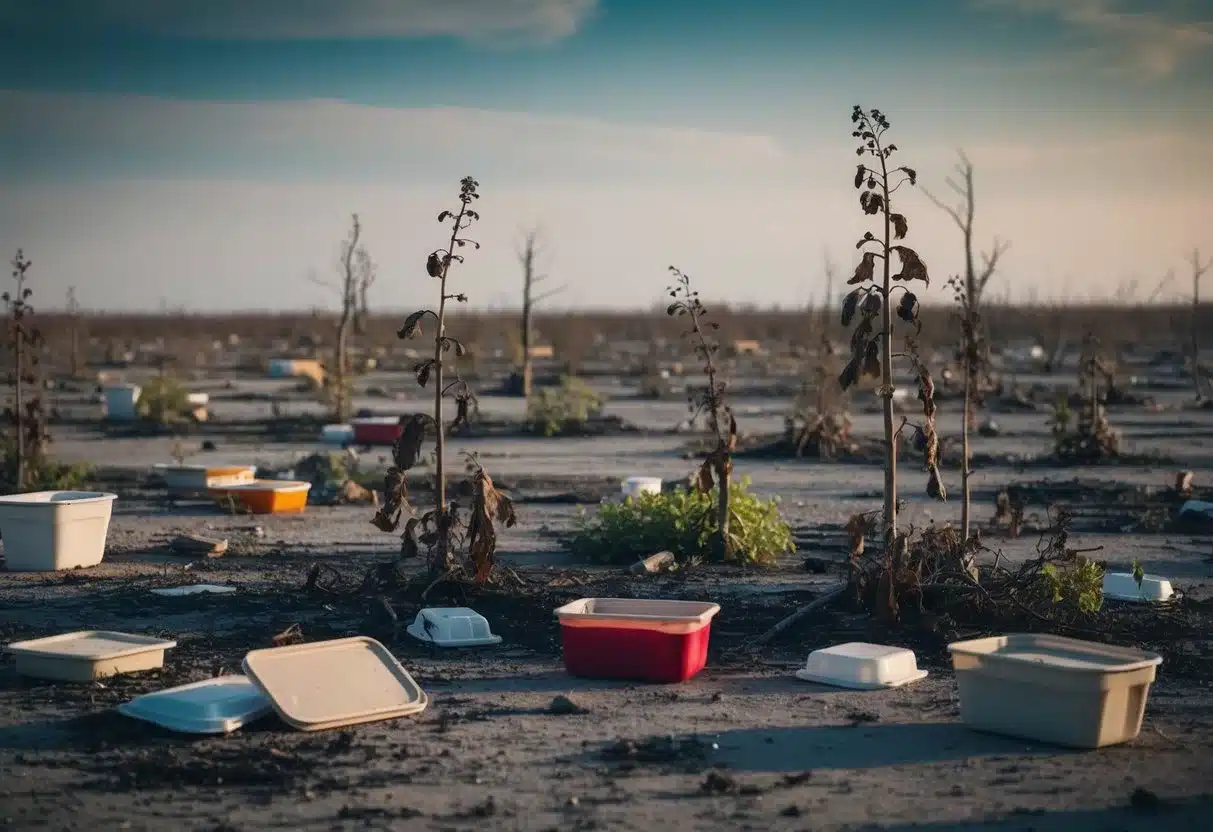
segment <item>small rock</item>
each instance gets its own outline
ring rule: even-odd
[[[1149,812],[1156,811],[1162,807],[1162,801],[1156,793],[1144,788],[1139,787],[1134,790],[1130,796],[1130,807],[1136,811]]]
[[[719,703],[724,700],[724,696],[721,692],[717,691],[712,695],[711,700],[712,703]]]
[[[800,808],[796,805],[789,805],[780,811],[780,815],[784,817],[800,817],[802,813]]]
[[[708,794],[725,794],[737,791],[738,787],[736,781],[729,775],[723,772],[716,770],[712,770],[707,775],[700,788],[701,792]]]
[[[557,695],[552,701],[548,709],[548,713],[552,715],[562,716],[588,713],[588,709],[584,708],[576,703],[567,696],[563,695]]]
[[[663,551],[650,556],[639,561],[631,567],[632,574],[654,574],[671,570],[676,564],[676,559],[673,553],[667,551]]]
[[[995,437],[1000,435],[1001,431],[1000,426],[993,419],[987,419],[980,424],[978,428],[979,435],[986,437]]]
[[[210,440],[205,440],[201,443],[200,450],[206,452],[212,452],[218,449],[214,441]]]

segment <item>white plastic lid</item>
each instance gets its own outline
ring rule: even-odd
[[[147,721],[173,731],[202,734],[219,734],[228,733],[268,714],[272,709],[272,704],[262,692],[243,675],[229,675],[142,695],[118,706],[118,711],[126,716]]]
[[[911,650],[890,646],[856,642],[852,642],[812,651],[804,667],[795,674],[803,680],[840,687],[855,689],[876,689],[900,686],[924,678],[928,672],[917,668],[915,653]]]

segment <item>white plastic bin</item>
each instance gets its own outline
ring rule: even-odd
[[[3,540],[5,564],[8,571],[53,571],[94,566],[102,562],[115,493],[71,491],[43,491],[0,497],[0,536]]]
[[[621,494],[625,497],[637,497],[643,494],[661,494],[663,486],[662,480],[656,477],[634,476],[623,480],[621,487]]]
[[[104,403],[106,419],[125,421],[132,421],[138,418],[138,411],[137,406],[141,393],[141,389],[138,385],[130,384],[122,384],[118,385],[110,385],[103,388]]]

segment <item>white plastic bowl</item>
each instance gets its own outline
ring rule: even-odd
[[[1105,573],[1103,581],[1103,594],[1106,599],[1155,603],[1166,601],[1175,593],[1169,580],[1153,576],[1145,575],[1139,587],[1132,573]]]
[[[624,496],[636,497],[642,494],[661,494],[663,483],[661,478],[636,476],[622,480],[621,491]]]
[[[804,668],[796,671],[796,676],[804,681],[857,690],[872,690],[894,688],[925,678],[929,673],[917,667],[915,654],[911,650],[883,645],[853,642],[816,650],[811,653]]]
[[[242,674],[219,677],[139,696],[118,706],[118,711],[128,717],[143,720],[173,731],[198,734],[226,734],[268,714],[272,709],[272,702]]]
[[[323,427],[321,433],[321,440],[327,444],[335,444],[340,445],[354,441],[354,429],[352,425],[344,424],[330,424]]]
[[[493,645],[501,642],[501,637],[491,633],[488,620],[470,608],[427,608],[420,611],[407,629],[408,633],[419,640],[445,647],[460,647]]]

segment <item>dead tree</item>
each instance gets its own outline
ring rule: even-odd
[[[354,317],[354,335],[365,336],[367,329],[367,321],[369,317],[369,287],[375,283],[377,275],[377,267],[364,247],[359,247],[355,254],[355,263],[357,291],[357,305]]]
[[[975,193],[972,163],[961,149],[956,170],[959,180],[948,177],[945,182],[960,197],[960,204],[954,207],[946,204],[925,189],[924,193],[937,206],[951,216],[963,236],[965,270],[963,287],[956,287],[961,310],[963,341],[962,349],[964,381],[964,396],[962,426],[962,536],[967,541],[970,535],[970,475],[969,428],[975,416],[975,405],[980,401],[983,378],[982,346],[985,342],[981,324],[981,302],[983,294],[1009,244],[996,237],[990,251],[981,255],[983,261],[980,270],[976,265],[974,255]]]
[[[80,349],[80,318],[79,305],[77,300],[75,287],[69,287],[67,291],[66,308],[68,317],[70,344],[70,373],[73,378],[78,378],[80,374],[82,365]]]
[[[363,263],[374,272],[368,253],[359,245],[362,231],[360,220],[357,214],[352,214],[350,234],[342,245],[338,267],[340,284],[325,283],[312,276],[313,282],[335,289],[340,297],[341,309],[336,331],[336,342],[333,366],[326,372],[323,382],[337,422],[343,423],[349,419],[352,405],[351,361],[349,355],[351,331],[358,313],[359,292]]]
[[[523,285],[522,316],[520,324],[520,335],[522,358],[522,397],[529,399],[533,390],[533,364],[531,352],[534,329],[533,318],[535,307],[540,303],[563,291],[567,286],[561,286],[540,294],[535,293],[536,286],[546,280],[549,276],[536,273],[536,263],[539,252],[539,229],[531,229],[525,233],[522,244],[517,254],[523,273]]]
[[[1190,260],[1192,271],[1193,288],[1192,297],[1192,310],[1190,326],[1190,347],[1193,378],[1198,402],[1203,400],[1202,385],[1202,373],[1199,358],[1199,322],[1200,300],[1200,283],[1203,276],[1213,265],[1213,258],[1202,264],[1199,249],[1192,251]]]

